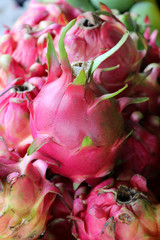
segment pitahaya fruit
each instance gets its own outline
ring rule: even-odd
[[[88,195],[81,194],[74,200],[73,207],[73,211],[71,217],[72,221],[74,219],[73,232],[76,238],[76,239],[87,240],[133,240],[137,240],[154,239],[154,237],[159,237],[158,228],[154,206],[155,202],[151,203],[150,194],[149,190],[147,188],[145,178],[139,175],[133,175],[130,179],[123,174],[122,173],[123,177],[116,180],[112,178],[106,180],[95,187],[91,191]]]
[[[148,48],[147,53],[142,62],[142,66],[145,68],[148,65],[152,63],[159,63],[160,61],[160,47],[157,45],[156,40],[157,42],[158,32],[159,32],[156,28],[151,34],[151,27],[147,27],[144,33],[144,36],[148,43]],[[151,26],[150,23],[148,16],[145,19],[145,24],[149,24],[147,25]]]
[[[52,239],[59,240],[65,239],[68,240],[73,240],[75,239],[72,234],[71,227],[72,229],[72,222],[69,218],[70,215],[73,207],[73,198],[74,194],[72,181],[68,179],[57,175],[53,175],[53,173],[49,171],[47,171],[46,176],[47,180],[49,176],[50,181],[54,183],[54,184],[60,191],[60,195],[57,195],[56,199],[55,200],[50,209],[50,211],[52,215],[52,221],[48,224],[45,232],[44,233],[44,237],[41,239],[48,240],[54,240]]]
[[[27,72],[28,72],[30,67],[36,60],[38,56],[37,55],[37,39],[32,36],[26,31],[21,31],[21,33],[19,38],[17,41],[17,46],[15,50],[13,51],[12,56],[26,71]]]
[[[1,180],[1,188],[0,197],[1,201],[0,210],[0,237],[7,240],[22,239],[37,239],[44,230],[45,230],[47,222],[50,217],[49,209],[51,205],[54,201],[56,196],[59,192],[58,188],[52,183],[46,180],[45,176],[47,168],[47,164],[40,160],[38,160],[33,163],[32,162],[28,163],[21,173],[14,172],[7,176],[7,179]]]
[[[40,89],[44,83],[44,80],[40,78],[31,78],[30,81],[26,82],[22,79],[18,79],[14,81],[4,89],[0,92],[0,110],[1,108],[0,117],[0,134],[4,139],[6,142],[9,148],[18,149],[16,150],[21,149],[26,146],[25,145],[30,143],[32,140],[31,132],[30,127],[30,114],[29,110],[27,106],[27,100],[26,95],[29,99],[33,99],[38,93]]]
[[[55,54],[51,37],[49,39],[47,56],[49,64],[49,74],[47,83],[43,87],[35,99],[30,103],[31,121],[31,127],[34,140],[28,150],[28,155],[39,149],[45,156],[49,156],[52,163],[52,170],[56,173],[61,174],[70,178],[75,182],[81,182],[88,178],[95,178],[103,176],[111,171],[115,164],[116,159],[125,137],[123,121],[120,111],[120,107],[118,102],[112,98],[127,87],[125,87],[114,94],[105,94],[99,97],[90,89],[88,81],[91,80],[93,72],[97,67],[105,58],[110,56],[114,52],[126,41],[128,34],[127,32],[117,45],[112,49],[102,56],[101,61],[99,58],[92,62],[87,62],[75,64],[75,69],[71,68],[64,45],[64,38],[67,31],[75,22],[75,19],[64,28],[59,43],[60,51],[61,67],[54,57]],[[78,76],[75,78],[74,74]]]
[[[70,240],[76,240],[72,233],[71,228],[72,230],[72,225],[71,221],[62,219],[58,219],[60,220],[53,221],[48,225],[43,237],[42,240],[63,240],[61,239]]]
[[[86,12],[78,16],[76,24],[73,27],[66,35],[65,40],[66,49],[70,62],[79,61],[86,61],[93,60],[101,54],[106,52],[114,47],[121,38],[126,30],[125,26],[110,12],[100,11],[100,13],[92,12]],[[129,36],[125,43],[120,47],[118,51],[113,54],[110,58],[102,62],[94,73],[93,77],[96,82],[101,85],[110,92],[116,91],[123,86],[126,79],[130,74],[138,70],[141,54],[137,49],[133,41],[130,36]],[[110,71],[104,68],[111,68]]]
[[[0,137],[0,179],[5,177],[9,174],[15,171],[19,171],[19,169],[20,155],[15,151],[8,149],[8,147],[6,143],[2,137]]]
[[[145,68],[143,72],[138,72],[140,73],[136,75],[135,80],[135,84],[130,89],[127,93],[127,96],[132,97],[148,97],[149,99],[150,100],[140,104],[137,104],[135,108],[140,111],[145,115],[160,115],[160,85],[158,81],[160,74],[160,64],[155,63],[151,63]]]
[[[27,73],[23,67],[10,55],[8,54],[4,54],[0,55],[0,74],[1,72],[0,81],[0,88],[3,89],[10,83],[17,78],[21,78],[25,79],[27,74]]]
[[[160,203],[159,203],[155,205],[155,210],[157,218],[158,230],[160,236]]]
[[[9,30],[4,34],[5,35],[0,36],[0,54],[7,54],[11,55],[16,47],[17,44]]]
[[[78,8],[75,8],[70,5],[64,0],[59,0],[47,2],[42,2],[34,0],[31,0],[29,6],[27,10],[15,23],[13,27],[13,31],[18,31],[16,30],[21,29],[25,26],[28,25],[31,27],[38,27],[39,24],[43,21],[47,21],[51,23],[61,23],[59,24],[65,25],[70,21],[75,18],[80,14],[83,12]]]
[[[160,154],[160,135],[158,135],[158,131],[156,134],[143,126],[143,121],[145,121],[145,119],[141,118],[139,123],[132,120],[126,121],[125,127],[129,129],[129,132],[132,128],[133,132],[127,140],[126,139],[125,146],[122,151],[122,155],[121,157],[123,161],[122,165],[124,169],[130,169],[137,173],[141,174],[145,173],[145,169],[149,169],[148,168],[160,170],[159,158]],[[139,113],[140,116],[140,112],[133,112],[131,116],[134,120]]]
[[[39,30],[40,29],[35,29],[30,33],[33,37],[37,38],[37,49],[38,57],[39,61],[43,64],[47,64],[46,53],[47,53],[47,49],[48,33],[52,36],[52,37],[54,40],[55,36],[60,34],[62,27],[62,25],[53,23],[53,24],[46,25],[45,27]],[[45,25],[45,24],[46,23],[42,24]]]

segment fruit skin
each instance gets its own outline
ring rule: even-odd
[[[151,32],[151,30],[149,26],[148,29],[147,27],[144,33],[144,36],[148,43],[148,48],[146,56],[143,59],[142,64],[143,68],[152,63],[159,63],[160,61],[160,48],[156,42],[157,42],[158,36],[158,32],[160,31],[156,30],[155,30]],[[150,24],[150,22],[148,18],[145,21],[146,24]]]
[[[117,19],[113,16],[98,15],[95,13],[90,12],[86,12],[78,16],[76,23],[67,33],[65,39],[65,45],[69,60],[71,63],[77,61],[85,61],[92,60],[111,49],[121,38],[126,30],[125,26]],[[107,91],[112,92],[116,91],[123,86],[126,79],[131,72],[138,70],[141,55],[138,51],[133,41],[130,36],[128,38],[121,48],[108,59],[104,60],[96,70],[93,76],[96,83],[104,87]],[[109,67],[113,67],[118,65],[119,67],[111,71],[104,71],[104,69]]]
[[[74,236],[73,236],[71,232],[72,226],[71,220],[70,222],[66,220],[61,219],[58,221],[54,221],[50,223],[47,227],[47,229],[44,234],[43,240],[54,240],[52,239],[59,240],[65,239],[68,240],[76,240]]]
[[[30,154],[35,151],[38,150],[49,157],[52,169],[56,173],[69,177],[75,182],[79,183],[88,178],[95,178],[103,176],[110,172],[113,168],[125,137],[124,127],[119,102],[113,99],[107,99],[107,95],[97,96],[87,83],[77,83],[76,79],[79,77],[81,81],[81,75],[76,77],[72,74],[72,69],[69,62],[64,47],[64,49],[60,49],[61,67],[57,61],[53,60],[52,50],[48,51],[49,56],[49,74],[47,82],[43,87],[35,99],[31,101],[29,107],[31,115],[30,118],[32,133],[34,140],[29,149],[28,153]],[[84,73],[83,64],[82,65],[82,70],[80,67],[80,72]],[[60,41],[59,46],[64,45]],[[86,73],[86,80],[88,78]]]
[[[0,179],[3,178],[4,178],[9,174],[16,171],[19,171],[19,166],[18,166],[20,158],[20,155],[15,151],[8,149],[8,147],[6,143],[2,137],[0,137],[0,150],[1,148],[0,155]]]
[[[95,9],[90,2],[90,0],[82,0],[81,2],[74,0],[67,0],[67,3],[73,6],[73,7],[77,7],[82,9],[84,12],[87,11],[94,11]]]
[[[6,32],[6,33],[1,36],[0,37],[0,53],[3,54],[9,54],[11,55],[16,47],[17,44],[9,30],[7,31]]]
[[[149,100],[143,103],[137,104],[136,105],[137,110],[141,111],[145,116],[150,115],[158,115],[159,117],[160,111],[160,86],[158,82],[158,80],[160,73],[160,65],[155,63],[151,63],[153,64],[149,64],[143,71],[138,73],[135,79],[135,84],[132,85],[132,88],[129,89],[128,93],[127,93],[129,97],[143,97],[145,96],[149,98]]]
[[[142,24],[144,24],[145,17],[148,16],[150,20],[151,24],[151,28],[152,30],[156,29],[160,30],[159,21],[160,23],[160,13],[159,9],[157,5],[151,2],[146,1],[142,1],[135,4],[131,7],[130,12],[133,13],[138,14],[137,23]]]
[[[72,229],[72,222],[69,218],[70,214],[71,216],[71,211],[73,207],[73,199],[74,195],[73,184],[70,180],[59,175],[53,175],[53,173],[49,171],[49,175],[51,178],[51,180],[56,187],[60,190],[60,195],[57,195],[57,196],[53,204],[50,209],[50,211],[52,214],[52,219],[47,226],[46,230],[42,239],[47,240],[54,240],[52,239],[60,240],[64,239],[71,240],[75,240],[75,238],[73,237],[71,229]]]
[[[133,130],[133,132],[131,136],[126,140],[125,147],[122,152],[122,156],[123,164],[122,162],[123,169],[129,169],[135,172],[136,173],[141,174],[143,175],[147,169],[151,169],[159,170],[160,172],[159,160],[160,150],[160,136],[158,136],[158,131],[157,133],[153,133],[148,129],[144,126],[131,120],[129,120],[129,121],[125,123],[126,128],[129,128]],[[143,120],[145,122],[142,117],[141,121],[143,124]],[[137,113],[133,112],[132,115]]]
[[[109,8],[114,9],[118,9],[120,11],[127,11],[135,2],[135,0],[123,0],[123,2],[121,2],[118,0],[111,0],[113,1],[107,0],[91,0],[91,2],[95,8],[96,6],[97,10],[99,7],[99,3],[103,3],[109,7]]]
[[[18,63],[27,71],[25,72],[29,72],[29,69],[34,62],[35,64],[35,62],[37,58],[37,49],[36,42],[37,44],[37,39],[33,37],[29,34],[26,32],[23,33],[23,35],[21,31],[21,35],[18,40],[17,43],[16,49],[13,51],[12,56],[17,62]]]
[[[16,172],[11,173],[8,177],[1,182],[1,189],[0,196],[1,202],[0,213],[1,211],[0,220],[0,234],[1,238],[8,240],[19,239],[37,239],[41,233],[45,230],[47,222],[50,217],[49,209],[59,191],[56,187],[47,180],[46,180],[45,176],[47,168],[47,164],[40,160],[38,160],[33,163],[29,162],[23,169],[20,174]]]
[[[106,100],[96,105],[97,98],[91,90],[85,90],[84,86],[76,86],[73,82],[74,79],[70,71],[64,71],[60,77],[54,81],[45,85],[35,99],[30,105],[31,119],[31,126],[33,137],[43,141],[45,144],[45,138],[48,138],[47,142],[40,150],[41,152],[50,156],[53,160],[53,164],[52,168],[54,172],[61,174],[68,177],[77,182],[81,182],[89,177],[100,177],[111,171],[114,165],[117,154],[124,139],[123,119],[118,109],[118,105],[110,100]],[[86,135],[94,142],[89,146],[82,147],[82,142]],[[85,94],[88,94],[88,99],[85,99]],[[55,164],[57,161],[57,167]]]
[[[22,79],[18,79],[14,81],[4,89],[0,92],[1,96],[0,97],[0,110],[1,108],[0,117],[0,135],[3,137],[7,144],[9,148],[18,149],[22,150],[23,146],[25,149],[25,145],[30,143],[32,139],[30,127],[30,113],[27,104],[27,100],[26,95],[29,99],[33,99],[38,93],[40,89],[44,83],[44,80],[40,78],[32,78],[27,82],[26,82]]]
[[[107,240],[111,240],[115,239],[122,240],[129,240],[131,239],[136,240],[140,239],[145,240],[149,235],[150,239],[158,236],[158,228],[154,208],[150,201],[147,198],[150,194],[146,186],[146,182],[144,178],[139,175],[133,175],[130,179],[126,179],[123,173],[123,177],[116,180],[111,178],[101,183],[91,190],[89,194],[85,196],[80,194],[74,201],[73,206],[72,218],[74,221],[73,233],[77,239],[86,240],[101,240],[99,239]],[[133,195],[132,195],[131,199],[129,196],[131,196],[131,191]]]
[[[25,79],[27,74],[25,70],[11,55],[7,54],[2,54],[0,57],[0,74],[1,72],[0,81],[0,89],[4,89],[8,85],[14,80],[17,78],[21,78]]]
[[[41,21],[49,21],[52,23],[59,23],[63,25],[65,25],[70,21],[78,16],[82,12],[79,8],[75,8],[70,5],[65,1],[59,0],[52,2],[45,3],[39,2],[35,0],[31,0],[33,1],[30,1],[29,6],[26,12],[20,17],[18,19],[15,23],[12,29],[13,31],[17,31],[18,29],[22,29],[25,25],[29,25],[31,27],[38,27]]]

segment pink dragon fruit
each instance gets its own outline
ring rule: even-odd
[[[155,210],[157,218],[158,230],[160,236],[160,203],[159,203],[155,205]]]
[[[50,217],[49,209],[51,205],[54,201],[56,196],[59,192],[58,188],[52,183],[49,182],[45,177],[47,168],[47,164],[40,160],[38,160],[33,163],[29,162],[20,174],[16,172],[11,173],[8,177],[1,182],[1,188],[0,197],[1,201],[0,210],[0,234],[1,238],[8,240],[21,239],[37,239],[40,235],[45,230],[47,222]]]
[[[11,55],[16,47],[17,44],[9,30],[4,34],[5,35],[0,36],[0,54],[7,54]]]
[[[145,68],[143,72],[138,73],[135,79],[135,83],[127,94],[130,97],[149,97],[149,101],[136,105],[136,110],[140,111],[145,115],[160,115],[160,86],[158,81],[160,74],[160,65],[155,63],[151,63],[153,64],[150,64]]]
[[[47,62],[46,56],[47,50],[48,32],[52,37],[52,39],[54,39],[56,35],[60,35],[61,29],[62,29],[62,25],[54,23],[46,26],[44,23],[45,27],[41,29],[32,30],[31,35],[36,38],[37,38],[37,45],[38,57],[39,61],[43,64],[46,64]]]
[[[153,133],[147,129],[143,126],[143,122],[146,119],[140,118],[142,125],[131,120],[130,120],[125,124],[127,128],[131,130],[132,128],[133,132],[132,134],[126,141],[125,146],[122,152],[122,160],[124,161],[123,166],[124,169],[130,169],[137,173],[141,174],[145,173],[145,169],[152,168],[158,169],[160,170],[159,160],[160,152],[160,137],[157,132],[157,134]],[[136,114],[140,114],[139,112],[135,112],[131,114],[134,115],[134,119]]]
[[[154,204],[151,204],[150,193],[146,186],[146,181],[142,176],[138,175],[133,175],[129,180],[122,173],[123,177],[116,180],[111,178],[101,183],[91,190],[91,191],[88,195],[80,194],[74,201],[72,214],[70,219],[74,220],[73,231],[76,239],[87,240],[135,240],[142,239],[140,240],[151,239],[158,239],[159,236],[158,227],[154,205],[156,202],[153,201]]]
[[[144,36],[147,41],[149,46],[147,52],[147,53],[142,62],[142,66],[145,68],[148,65],[152,63],[159,63],[160,61],[160,48],[157,44],[156,42],[158,34],[158,30],[155,29],[151,34],[151,30],[150,27],[147,27],[144,33]],[[150,22],[148,17],[146,17],[145,20],[145,24],[151,25],[150,24]]]
[[[86,61],[94,59],[103,53],[114,47],[116,43],[120,40],[126,30],[125,26],[111,13],[103,11],[99,13],[93,12],[86,12],[77,17],[77,21],[75,25],[66,35],[65,40],[66,49],[70,62],[79,61]],[[130,36],[129,36],[127,40],[116,53],[113,54],[110,58],[105,60],[101,64],[94,73],[94,79],[97,83],[101,85],[106,89],[111,92],[117,90],[123,86],[124,82],[129,75],[138,69],[139,63],[141,56],[140,52],[138,52],[134,43]],[[104,68],[110,68],[110,71],[106,69]]]
[[[110,51],[103,55],[100,62],[99,58],[92,62],[83,62],[75,66],[74,70],[70,65],[65,49],[63,40],[67,31],[75,23],[75,19],[64,28],[59,42],[60,50],[61,67],[54,57],[55,53],[51,37],[49,38],[47,58],[49,65],[49,74],[47,83],[42,88],[40,92],[34,100],[30,102],[31,122],[32,134],[35,139],[28,150],[28,155],[39,149],[46,156],[51,157],[52,169],[55,173],[61,174],[70,178],[75,182],[81,182],[88,178],[95,178],[103,176],[110,172],[113,168],[117,157],[125,137],[124,127],[119,105],[113,97],[127,87],[113,94],[105,94],[99,97],[90,89],[88,80],[92,78],[92,74],[99,64],[107,57],[117,50],[118,46],[123,44],[129,35],[126,33],[117,45]]]
[[[5,177],[9,174],[15,171],[18,171],[19,169],[18,163],[19,163],[20,158],[19,154],[15,151],[12,150],[12,151],[8,149],[7,145],[2,137],[0,137],[0,179]]]
[[[1,88],[2,88],[6,87],[9,83],[15,79],[20,77],[26,80],[27,80],[32,77],[44,77],[48,74],[46,72],[47,68],[46,59],[45,57],[45,61],[41,62],[42,58],[37,36],[33,36],[25,31],[21,31],[18,35],[16,42],[17,42],[16,48],[13,50],[11,54],[1,54],[0,57],[0,70],[1,74],[0,78]]]
[[[13,27],[13,31],[17,31],[17,30],[22,28],[26,25],[28,25],[31,27],[38,27],[39,24],[43,21],[47,21],[51,23],[59,23],[63,25],[65,25],[71,20],[75,18],[80,14],[83,12],[80,9],[74,8],[65,1],[63,0],[58,0],[46,3],[40,2],[41,1],[31,0],[29,6],[27,10],[16,22]]]
[[[25,31],[21,31],[20,34],[19,38],[17,41],[17,46],[15,50],[13,51],[12,56],[26,71],[27,72],[28,72],[30,67],[36,60],[38,56],[37,55],[37,48],[36,43],[37,45],[37,39],[35,38]]]
[[[63,240],[61,239],[70,240],[75,240],[75,237],[73,236],[71,231],[72,225],[71,221],[60,219],[59,220],[51,222],[47,227],[47,228],[42,239],[43,240]]]
[[[75,239],[71,233],[72,223],[70,219],[68,217],[71,213],[73,206],[73,194],[74,196],[73,186],[72,182],[68,179],[57,175],[53,175],[53,173],[49,171],[50,173],[47,172],[46,176],[47,180],[49,176],[49,178],[60,191],[60,195],[57,195],[56,199],[51,207],[50,211],[52,215],[52,220],[47,226],[43,239],[46,240],[54,240],[52,239],[59,240],[64,239],[69,240],[73,240]]]
[[[30,123],[29,116],[30,118],[30,113],[27,106],[27,100],[26,95],[29,99],[33,99],[38,93],[44,82],[44,80],[40,78],[39,77],[37,82],[37,78],[31,78],[30,81],[26,82],[22,79],[18,79],[14,81],[4,89],[1,91],[0,96],[0,107],[1,111],[0,116],[0,135],[3,137],[7,144],[9,148],[17,149],[18,151],[18,148],[21,152],[23,148],[26,148],[26,144],[29,144],[32,140],[31,132],[30,127]]]
[[[11,55],[7,54],[2,54],[0,57],[0,70],[1,74],[0,79],[1,79],[0,84],[1,89],[5,88],[7,85],[17,78],[26,78],[26,74],[27,74],[25,70]]]

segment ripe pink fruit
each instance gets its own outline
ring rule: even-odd
[[[63,240],[61,239],[70,240],[76,240],[72,234],[71,230],[72,226],[72,225],[71,221],[63,220],[64,219],[60,219],[56,221],[53,221],[48,225],[46,230],[42,239],[45,240]]]
[[[0,110],[1,108],[0,116],[0,134],[4,139],[6,142],[8,147],[11,148],[21,149],[32,140],[30,126],[30,113],[28,109],[26,95],[29,99],[33,99],[38,93],[44,82],[44,80],[40,78],[31,78],[30,81],[26,82],[22,79],[18,79],[14,81],[4,89],[1,91],[0,96]]]
[[[19,170],[18,161],[19,163],[20,158],[19,154],[15,151],[12,150],[12,151],[8,149],[7,145],[2,137],[0,137],[0,178],[4,178],[5,177],[9,174],[15,171],[17,171]]]
[[[73,207],[72,218],[74,221],[73,233],[77,239],[86,240],[115,240],[113,239],[122,240],[139,240],[137,239],[145,240],[149,235],[150,239],[158,236],[158,228],[154,208],[149,199],[150,194],[146,186],[146,182],[144,178],[139,175],[134,175],[128,180],[130,181],[124,180],[124,174],[122,179],[115,180],[111,178],[101,183],[91,190],[91,191],[87,196],[79,194],[79,195],[74,201]]]
[[[31,0],[29,6],[27,10],[16,22],[13,27],[13,31],[15,31],[22,28],[27,25],[31,27],[37,27],[41,22],[42,21],[49,21],[53,23],[59,23],[63,25],[65,25],[71,20],[77,17],[82,12],[79,8],[74,8],[65,1],[61,0],[57,0],[53,2],[44,3],[33,0]]]
[[[30,103],[31,121],[32,134],[35,139],[27,152],[30,154],[40,148],[40,151],[51,158],[52,166],[52,170],[57,173],[68,177],[77,182],[81,182],[88,178],[95,178],[103,176],[110,172],[114,166],[125,135],[123,123],[123,119],[120,112],[120,107],[117,101],[111,98],[118,93],[106,94],[99,97],[90,88],[88,82],[89,77],[88,70],[92,73],[97,66],[97,62],[90,63],[86,62],[75,65],[75,69],[71,68],[65,49],[63,40],[65,36],[66,31],[73,25],[75,21],[71,21],[64,30],[59,42],[61,65],[54,59],[54,50],[51,46],[52,42],[51,36],[49,39],[47,58],[49,63],[49,74],[47,83],[42,88],[40,92],[34,100]],[[126,34],[120,43],[126,40]],[[78,71],[77,77],[73,76]]]
[[[21,30],[21,35],[20,35],[18,40],[17,41],[17,46],[15,50],[13,51],[12,56],[26,71],[27,72],[28,72],[31,65],[36,62],[37,56],[37,48],[36,43],[37,45],[37,39],[32,36],[26,32],[24,31],[23,33]]]
[[[11,55],[16,47],[17,44],[12,35],[10,32],[11,31],[7,31],[4,35],[0,36],[0,54],[7,54]]]
[[[46,23],[46,26],[45,26],[41,29],[41,27],[39,31],[39,29],[34,30],[31,34],[33,37],[37,38],[37,46],[38,58],[42,64],[47,63],[46,57],[47,49],[48,33],[52,36],[53,40],[56,36],[56,35],[60,35],[60,32],[62,28],[62,25],[54,23],[52,25],[51,23],[49,24]],[[43,24],[44,25],[45,25],[45,23]]]
[[[72,221],[70,221],[69,217],[71,214],[72,209],[73,205],[73,197],[74,193],[73,188],[73,184],[69,179],[61,177],[62,176],[56,175],[52,175],[54,174],[48,171],[51,178],[50,181],[52,181],[56,187],[60,190],[60,195],[57,195],[57,196],[53,204],[50,209],[50,210],[52,214],[52,221],[50,221],[49,225],[47,225],[46,231],[45,231],[43,239],[46,240],[54,240],[52,239],[59,240],[65,239],[68,240],[73,240],[75,239],[72,234],[71,227],[72,229]],[[47,176],[48,178],[48,173]]]
[[[45,230],[47,222],[50,217],[49,209],[51,205],[54,201],[57,194],[59,194],[59,190],[53,184],[46,180],[45,176],[47,168],[47,164],[40,160],[38,160],[33,163],[30,162],[26,167],[21,174],[14,172],[7,176],[7,180],[1,181],[1,186],[0,197],[1,201],[0,208],[0,236],[4,239],[8,240],[21,239],[37,239],[41,233]]]
[[[160,68],[159,64],[153,63],[151,64],[150,64],[145,68],[143,72],[142,72],[137,75],[135,84],[129,89],[132,90],[127,93],[129,97],[148,97],[149,99],[149,101],[136,105],[136,108],[140,110],[143,114],[148,115],[160,115],[160,86],[158,81],[160,74]]]
[[[138,123],[132,121],[128,121],[130,122],[126,123],[127,128],[132,129],[133,131],[132,135],[126,140],[125,147],[122,152],[122,160],[124,161],[123,166],[124,169],[130,169],[137,173],[144,175],[142,174],[146,171],[144,170],[150,168],[150,169],[154,168],[158,170],[159,169],[160,170],[159,160],[160,150],[160,136],[151,132],[144,127],[142,126]]]
[[[160,203],[159,203],[155,205],[155,209],[157,220],[158,228],[158,232],[160,236]]]
[[[7,87],[7,85],[17,78],[26,78],[26,74],[27,74],[25,70],[11,55],[7,54],[3,54],[1,55],[0,56],[0,74],[1,72],[0,81],[0,88],[2,89],[6,87]]]
[[[70,31],[66,34],[65,41],[66,49],[70,62],[79,61],[84,61],[93,60],[97,57],[106,52],[116,45],[123,35],[126,30],[125,26],[111,14],[103,11],[99,15],[95,13],[91,12],[86,12],[77,17],[77,22]],[[140,53],[138,52],[134,43],[130,36],[129,36],[125,43],[120,47],[118,51],[113,54],[110,58],[105,60],[101,64],[94,73],[94,79],[97,83],[102,85],[106,89],[111,92],[117,90],[123,86],[124,82],[130,73],[138,69],[140,57]],[[109,68],[116,67],[107,71],[105,68]]]
[[[145,67],[149,64],[152,63],[159,63],[160,61],[160,48],[157,44],[156,42],[158,34],[158,30],[156,28],[151,34],[151,30],[150,27],[147,27],[144,33],[144,36],[148,43],[148,48],[147,53],[142,62],[144,68]],[[151,25],[150,24],[150,22],[148,17],[147,16],[145,20],[145,24]]]

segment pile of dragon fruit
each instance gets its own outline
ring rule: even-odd
[[[137,22],[137,15],[127,12],[121,13],[116,10],[112,10],[104,4],[99,3],[99,9],[89,10],[72,6],[64,0],[49,1],[39,0],[31,0],[27,10],[15,23],[12,29],[6,28],[0,39],[0,210],[0,239],[13,240],[30,240],[34,239],[55,240],[160,240],[160,234],[160,90],[160,48],[157,42],[159,37],[157,29],[151,29],[150,19],[147,15],[142,25]]]

